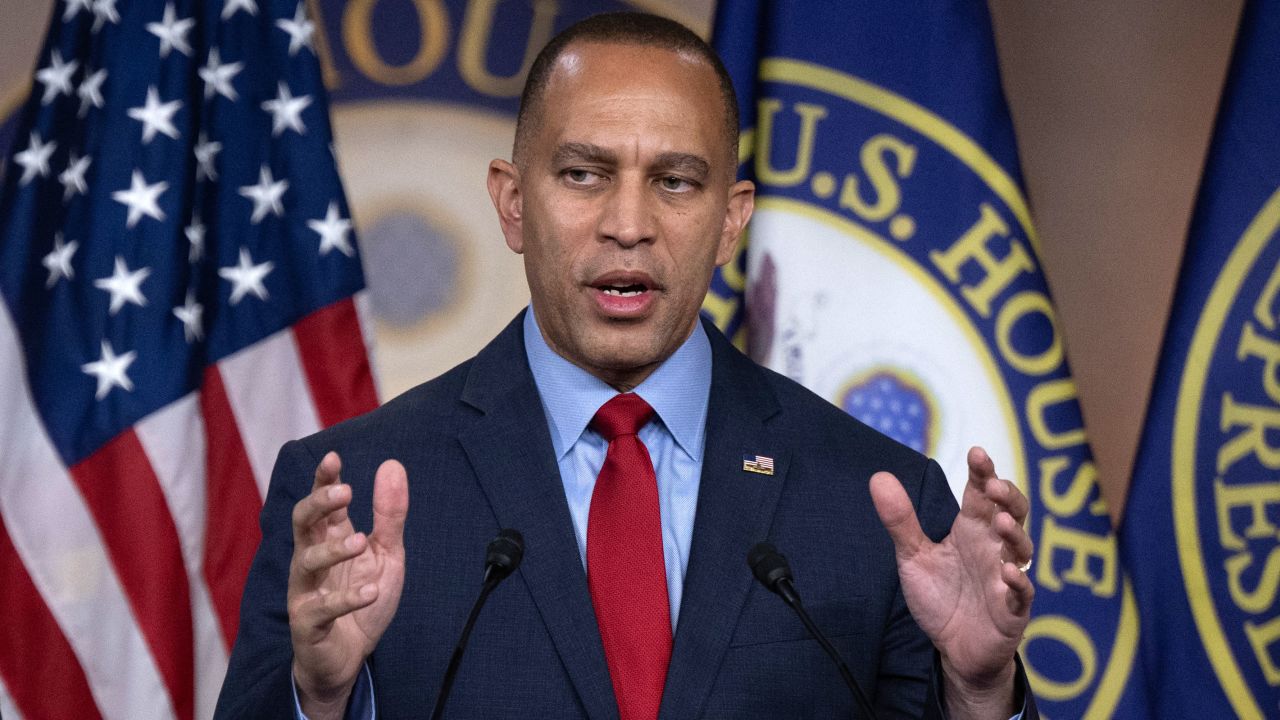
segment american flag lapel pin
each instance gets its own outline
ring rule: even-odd
[[[753,454],[743,454],[743,470],[749,472],[771,476],[774,474],[774,459],[771,457]]]

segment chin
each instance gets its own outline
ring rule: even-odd
[[[646,352],[642,353],[630,348],[631,351],[601,353],[593,364],[597,367],[616,372],[628,372],[638,370],[659,363],[663,358],[659,357],[657,353]]]
[[[643,340],[632,339],[609,343],[605,346],[598,346],[589,353],[588,358],[592,366],[615,373],[627,373],[653,366],[666,358],[661,352],[654,349],[651,342],[647,338]]]

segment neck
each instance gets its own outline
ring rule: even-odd
[[[700,321],[699,316],[695,316],[680,341],[665,354],[650,362],[635,366],[612,367],[591,365],[562,351],[537,320],[536,311],[534,317],[537,330],[547,347],[557,355],[590,374],[621,393],[631,392],[643,382],[687,342],[697,328]]]
[[[640,384],[657,368],[658,363],[638,373],[633,371],[625,373],[620,377],[606,371],[604,372],[585,368],[595,376],[621,393],[626,393],[631,391]]]

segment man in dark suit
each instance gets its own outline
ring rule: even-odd
[[[806,604],[846,658],[882,717],[915,717],[946,711],[952,718],[1034,716],[1014,659],[1034,591],[1021,566],[1032,554],[1022,527],[1027,501],[975,448],[960,514],[938,465],[855,421],[794,383],[747,360],[697,316],[712,270],[730,259],[753,207],[753,186],[735,179],[737,123],[732,87],[710,48],[677,24],[648,16],[607,16],[585,21],[554,39],[535,62],[524,94],[512,162],[493,161],[488,183],[508,246],[524,255],[532,306],[472,360],[367,415],[282,448],[262,517],[263,538],[244,596],[240,630],[218,710],[219,717],[423,717],[433,703],[447,659],[477,590],[484,543],[504,526],[525,536],[525,563],[492,597],[474,633],[448,706],[451,716],[480,718],[847,717],[854,705],[837,672],[780,600],[755,583],[743,558],[754,542],[769,538],[790,556]]]

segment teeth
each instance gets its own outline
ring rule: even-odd
[[[644,291],[638,290],[623,290],[616,288],[609,287],[602,290],[607,294],[619,297],[632,297],[640,294]]]

